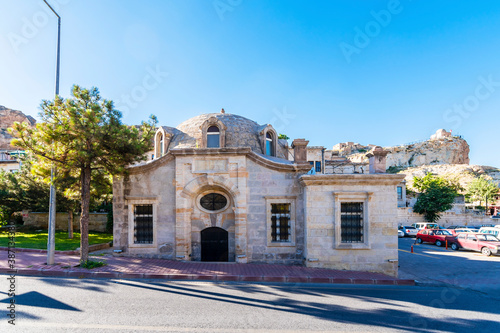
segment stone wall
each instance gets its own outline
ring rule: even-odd
[[[248,208],[247,219],[248,241],[248,262],[261,263],[259,262],[302,265],[304,257],[304,222],[303,189],[298,182],[298,174],[294,172],[283,172],[271,170],[252,161],[247,161],[248,179],[247,189],[248,187],[247,202]],[[271,231],[269,211],[271,203],[279,203],[290,203],[292,208],[291,219],[293,227],[290,243],[272,243],[270,231]]]
[[[443,227],[448,227],[453,225],[466,226],[479,226],[489,224],[495,224],[499,223],[495,220],[483,215],[479,215],[463,213],[457,213],[452,211],[448,211],[441,214],[441,217],[436,223]],[[427,222],[421,214],[414,213],[411,208],[398,208],[398,225],[410,225],[414,223],[418,223]]]
[[[27,218],[24,218],[24,225],[38,228],[47,229],[48,227],[48,213],[30,212]],[[89,220],[89,231],[106,232],[107,213],[90,213]],[[56,230],[68,231],[68,213],[62,212],[58,212],[56,215]],[[73,225],[74,231],[80,231],[80,215],[74,214],[73,219]]]
[[[175,162],[170,155],[166,155],[141,167],[131,169],[129,176],[125,177],[114,177],[113,183],[114,239],[114,249],[120,249],[126,253],[136,255],[146,254],[167,259],[175,259],[175,184],[174,180],[175,172]],[[153,204],[155,217],[154,238],[154,244],[130,244],[130,240],[133,236],[133,221],[130,213],[136,204]]]
[[[403,175],[377,174],[361,174],[345,175],[330,175],[302,176],[301,181],[305,185],[306,217],[306,266],[312,267],[379,272],[397,277],[398,257],[397,224],[397,198],[396,185],[400,183]],[[359,243],[342,243],[340,235],[340,202],[362,202],[364,206],[364,216],[363,241]]]

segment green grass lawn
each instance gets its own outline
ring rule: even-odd
[[[20,231],[16,233],[16,239],[15,237],[16,248],[47,249],[47,242],[48,236],[47,231],[42,231],[38,232],[34,231],[28,231],[24,232]],[[69,240],[67,232],[61,231],[57,231],[55,237],[55,251],[61,251],[76,250],[80,245],[80,233],[74,232],[74,238]],[[113,239],[112,234],[104,233],[89,233],[89,244],[109,243]],[[2,230],[0,233],[0,247],[8,247],[8,234],[6,230]]]

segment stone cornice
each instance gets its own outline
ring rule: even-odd
[[[402,174],[330,174],[326,175],[303,175],[298,179],[303,186],[318,185],[396,185],[403,181],[406,176]]]
[[[174,159],[173,155],[169,153],[166,154],[162,156],[162,157],[152,161],[145,164],[143,164],[132,166],[127,167],[127,170],[129,174],[135,174],[149,171],[154,170],[162,166],[163,166]]]
[[[299,164],[286,164],[273,161],[259,155],[253,152],[247,155],[249,159],[258,164],[273,170],[287,172],[307,172],[311,169],[311,165],[309,163]]]
[[[237,148],[239,147],[226,147],[222,148],[190,148],[172,149],[168,152],[175,156],[203,155],[245,155],[251,152],[251,148],[249,147]]]
[[[245,147],[241,148],[235,147],[227,147],[223,148],[193,148],[171,149],[162,157],[146,164],[127,167],[129,174],[135,174],[156,169],[166,164],[171,161],[177,156],[196,156],[200,155],[209,156],[246,156],[252,161],[260,165],[273,170],[285,172],[308,172],[311,168],[310,163],[298,164],[287,164],[271,160],[252,151],[251,147]]]

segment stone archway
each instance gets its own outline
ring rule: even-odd
[[[229,246],[228,248],[228,232],[222,228],[216,227],[210,227],[201,231],[201,261],[224,262],[228,261]]]
[[[211,227],[217,227],[223,229],[228,232],[228,261],[246,262],[247,241],[246,236],[246,196],[241,194],[237,186],[229,177],[221,175],[204,174],[193,179],[177,192],[176,201],[176,245],[177,258],[183,257],[188,260],[201,261],[201,231]],[[211,192],[214,192],[226,195],[229,203],[227,207],[219,211],[210,212],[206,210],[202,210],[199,203],[201,197]]]

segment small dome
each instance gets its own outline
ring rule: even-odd
[[[201,127],[206,121],[213,117],[223,123],[226,127],[225,134],[225,147],[249,147],[254,151],[262,154],[262,149],[259,140],[259,132],[263,127],[251,120],[241,116],[225,113],[211,113],[197,116],[185,121],[176,127],[177,130],[170,144],[170,148],[193,148],[197,147],[197,143],[201,142],[202,136]]]

